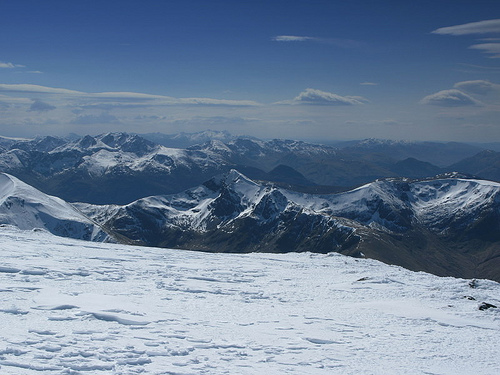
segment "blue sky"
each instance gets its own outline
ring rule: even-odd
[[[94,134],[111,131],[176,133],[182,131],[221,130],[267,138],[325,139],[332,140],[375,138],[460,141],[500,141],[500,2],[447,0],[433,1],[289,1],[190,1],[145,0],[139,1],[35,1],[0,1],[0,135],[28,137],[38,135]]]

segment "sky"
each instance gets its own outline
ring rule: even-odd
[[[385,1],[369,0],[248,0],[244,1],[214,0],[98,0],[78,1],[0,0],[0,136],[33,137],[37,135],[97,134],[118,131],[141,133],[157,132],[168,133],[226,130],[235,135],[312,140],[345,140],[370,138],[443,141],[500,142],[500,0]]]

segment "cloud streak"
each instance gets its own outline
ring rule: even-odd
[[[299,36],[283,35],[279,35],[281,36],[276,36],[272,38],[273,41],[280,42],[301,42],[317,40],[319,39],[317,38],[305,36]]]
[[[450,35],[457,36],[466,35],[487,34],[496,33],[500,34],[500,19],[493,19],[491,20],[487,20],[476,22],[469,23],[436,29],[431,32],[435,34],[446,35]]]
[[[500,19],[495,19],[491,20],[488,20],[464,24],[436,29],[432,33],[436,34],[458,36],[485,34],[500,34]],[[479,50],[485,53],[491,55],[490,58],[500,58],[500,43],[494,43],[500,39],[496,38],[483,38],[479,41],[486,41],[491,43],[481,43],[472,45],[468,48]]]
[[[425,97],[421,100],[421,104],[431,105],[443,107],[453,107],[476,106],[480,106],[481,103],[467,94],[459,90],[455,89],[451,89],[447,90],[443,90]]]
[[[475,49],[480,50],[485,53],[492,55],[488,57],[493,58],[500,58],[500,43],[483,43],[481,44],[476,44],[469,47],[471,49]]]
[[[326,38],[306,36],[284,35],[279,35],[271,38],[272,41],[279,42],[289,43],[298,42],[312,42],[324,44],[328,44],[343,48],[356,48],[362,45],[360,42],[353,40],[341,38]]]
[[[479,106],[493,108],[498,105],[500,94],[500,85],[486,80],[474,80],[470,81],[457,82],[452,89],[443,90],[425,97],[419,103],[443,107],[456,107]]]
[[[472,81],[465,81],[457,83],[453,86],[457,89],[467,92],[471,94],[486,95],[493,93],[500,94],[500,85],[484,80],[476,80]]]
[[[131,92],[113,92],[89,93],[61,88],[55,88],[30,84],[0,84],[0,92],[19,94],[29,94],[50,95],[57,98],[78,99],[96,102],[106,102],[109,106],[113,101],[118,107],[126,103],[136,103],[142,106],[146,103],[151,106],[159,105],[160,106],[176,105],[199,106],[259,106],[260,104],[254,101],[246,100],[234,100],[206,98],[180,98]]]
[[[0,60],[0,68],[12,69],[15,68],[21,68],[25,67],[24,65],[9,63],[11,62],[1,62]]]
[[[315,89],[309,88],[297,95],[293,100],[283,101],[275,104],[288,105],[307,105],[330,106],[347,106],[358,105],[362,104],[368,100],[362,97],[356,96],[343,96],[336,94]]]

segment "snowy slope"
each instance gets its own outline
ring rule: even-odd
[[[177,250],[90,243],[56,237],[40,232],[25,232],[1,226],[0,233],[0,371],[2,375],[64,374],[301,374],[431,374],[497,374],[500,363],[500,347],[497,343],[500,332],[499,308],[479,309],[483,302],[500,307],[500,285],[491,281],[441,278],[424,273],[417,273],[371,260],[356,259],[336,254],[210,254]]]
[[[52,233],[61,236],[94,241],[107,241],[112,239],[101,228],[68,203],[56,197],[49,196],[37,190],[14,177],[7,174],[0,174],[0,224],[12,225],[24,230],[40,228],[47,230]]]
[[[433,179],[412,181],[403,179],[390,179],[373,182],[348,192],[337,194],[318,196],[285,192],[286,197],[297,203],[305,206],[317,212],[324,212],[334,215],[350,218],[365,224],[375,223],[388,229],[398,231],[408,230],[413,225],[420,225],[437,232],[453,229],[463,229],[489,211],[500,213],[500,183],[485,180],[454,178],[437,178]]]

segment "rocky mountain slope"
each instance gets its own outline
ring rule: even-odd
[[[96,221],[129,238],[144,245],[218,252],[250,252],[254,251],[277,252],[308,251],[325,253],[334,251],[349,255],[369,257],[415,270],[425,270],[436,274],[469,277],[487,277],[500,281],[500,184],[481,180],[464,179],[451,176],[421,181],[394,179],[377,181],[345,193],[325,195],[310,195],[285,190],[272,185],[256,183],[234,170],[226,175],[214,178],[199,186],[179,194],[144,198],[124,206],[99,206],[80,204],[76,206]]]

